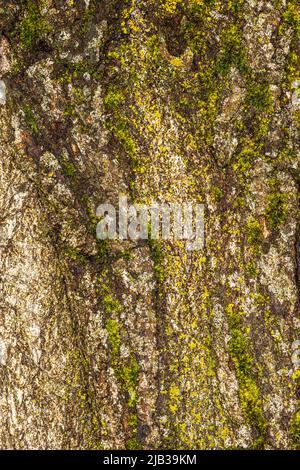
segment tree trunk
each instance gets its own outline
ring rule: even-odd
[[[300,20],[298,0],[117,0],[0,0],[0,150],[1,307],[0,328],[0,447],[6,449],[151,449],[300,448],[300,374],[295,341],[300,339],[299,294],[300,285],[299,160],[300,84],[299,80]],[[120,193],[127,196],[129,203],[203,203],[205,208],[205,244],[202,250],[187,251],[183,242],[174,240],[142,241],[96,241],[96,207],[107,201],[117,207]]]

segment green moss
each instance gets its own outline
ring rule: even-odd
[[[107,107],[111,109],[115,109],[119,107],[121,105],[120,104],[124,103],[125,99],[124,95],[115,87],[111,87],[108,91],[105,97],[104,102]]]
[[[152,34],[147,40],[146,42],[146,46],[153,59],[158,57],[159,52],[159,46],[160,44],[158,36],[156,34]]]
[[[257,220],[253,216],[249,217],[246,223],[246,233],[248,241],[251,245],[255,245],[255,246],[261,243],[263,238],[262,229],[258,220]]]
[[[108,333],[108,338],[112,352],[113,355],[116,356],[120,353],[119,352],[121,344],[121,337],[120,333],[121,327],[118,321],[117,321],[113,319],[108,319],[106,325],[106,329]]]
[[[292,440],[294,444],[298,447],[300,446],[300,411],[299,409],[293,418],[290,427],[290,435]]]
[[[134,357],[126,358],[121,358],[120,353],[120,348],[122,343],[121,334],[121,325],[118,321],[112,320],[108,320],[106,326],[108,334],[109,342],[111,349],[111,356],[112,366],[115,372],[116,377],[121,384],[123,391],[127,401],[128,417],[128,423],[131,427],[132,441],[136,442],[137,424],[138,420],[136,412],[137,400],[137,380],[139,367]]]
[[[246,337],[242,321],[242,313],[235,312],[234,307],[231,303],[226,310],[231,337],[229,344],[229,352],[235,366],[239,389],[239,397],[241,406],[247,423],[253,430],[255,436],[254,447],[264,448],[267,429],[267,423],[264,416],[260,391],[256,383],[254,371],[254,361],[249,352],[249,343]]]
[[[60,66],[62,70],[59,75],[57,79],[59,83],[69,84],[79,79],[82,79],[85,74],[89,74],[91,78],[95,79],[99,79],[101,75],[97,67],[92,65],[84,60],[80,60],[79,62],[75,63],[67,63],[59,61],[57,62],[57,66]]]
[[[136,158],[137,152],[137,150],[135,142],[131,134],[130,128],[129,128],[125,120],[120,120],[115,128],[115,134],[118,139],[124,148],[125,150],[131,158],[134,165],[136,167],[138,166],[138,162]]]
[[[242,41],[242,31],[239,24],[231,24],[223,33],[222,38],[222,42],[223,46],[219,57],[216,64],[216,71],[222,75],[227,74],[233,65],[237,67],[241,72],[245,66],[245,54],[244,47]]]
[[[84,103],[85,101],[85,96],[81,87],[72,86],[72,94],[74,99],[74,103],[77,105],[80,105]]]
[[[98,418],[98,410],[95,403],[95,396],[93,390],[90,386],[89,381],[89,377],[91,366],[89,359],[84,353],[82,348],[79,345],[81,341],[77,338],[78,344],[75,344],[73,349],[69,353],[67,357],[66,375],[66,384],[65,393],[63,397],[67,407],[73,408],[75,406],[79,413],[78,426],[78,431],[80,434],[84,448],[92,450],[101,450],[101,435],[103,423]]]
[[[290,437],[294,446],[298,449],[300,448],[300,403],[298,400],[298,408],[290,423]],[[296,392],[300,393],[300,370],[298,369],[293,375],[293,379],[295,380],[296,388]]]
[[[269,222],[270,226],[275,229],[281,226],[285,221],[287,217],[287,198],[286,194],[282,193],[280,190],[278,180],[274,179],[269,182],[271,190],[267,198],[267,206],[264,212]]]
[[[139,443],[137,439],[135,438],[131,438],[126,441],[126,449],[129,450],[139,450],[141,448]]]
[[[243,13],[243,9],[245,4],[245,0],[229,0],[228,3],[228,9],[233,13],[238,16],[241,16]]]
[[[61,163],[62,168],[64,175],[68,177],[72,177],[74,176],[76,172],[76,167],[72,164],[74,163],[70,162],[67,158],[62,158]]]
[[[125,97],[121,89],[116,86],[111,86],[108,90],[104,99],[104,103],[111,114],[107,122],[108,127],[113,133],[115,137],[123,148],[128,156],[130,157],[133,171],[138,168],[139,164],[137,157],[137,149],[135,141],[133,137],[130,122],[123,109],[122,106],[125,102]]]
[[[175,415],[178,409],[178,405],[180,401],[180,397],[181,393],[180,392],[180,388],[174,383],[170,385],[169,394],[170,401],[169,404],[170,411]]]
[[[272,103],[270,90],[270,86],[267,80],[257,81],[251,76],[251,82],[249,79],[248,82],[246,104],[251,107],[254,107],[256,111],[260,112],[263,111],[272,111]]]
[[[111,363],[115,373],[116,377],[120,383],[126,400],[128,415],[128,420],[131,430],[132,438],[129,440],[135,441],[137,430],[137,422],[138,420],[136,412],[137,400],[137,383],[139,368],[138,364],[134,356],[123,358],[120,352],[123,340],[122,339],[122,333],[124,329],[122,322],[118,319],[108,318],[106,322],[106,328],[108,335],[108,340],[110,348]],[[104,287],[105,294],[102,300],[106,312],[109,316],[114,315],[119,315],[121,310],[121,305],[114,299],[107,286]]]
[[[252,277],[257,277],[259,273],[259,270],[255,261],[251,260],[245,266],[245,270],[246,274]]]
[[[109,260],[108,256],[110,252],[110,248],[108,240],[97,240],[98,258],[99,262],[104,262]],[[96,224],[91,224],[91,233],[95,234],[96,228]]]
[[[121,369],[120,376],[124,383],[126,389],[129,395],[128,404],[129,408],[135,408],[137,404],[137,396],[136,389],[139,367],[134,357],[131,357],[129,366],[124,365]]]
[[[249,147],[245,147],[234,159],[233,165],[233,169],[237,174],[241,181],[245,183],[253,167],[253,165],[258,156],[258,154],[249,143]]]
[[[121,258],[127,261],[130,261],[132,257],[132,255],[131,250],[126,250],[122,251],[117,254],[117,258]]]
[[[213,187],[212,190],[213,197],[216,202],[220,202],[222,200],[223,194],[222,190],[221,189],[217,187]]]
[[[113,298],[111,294],[110,293],[106,293],[102,299],[103,305],[107,314],[110,315],[113,313],[119,313],[121,310],[121,306],[119,302]]]
[[[88,31],[92,23],[93,18],[95,18],[96,12],[97,10],[95,5],[92,4],[87,7],[82,15],[82,21],[81,30],[83,34],[86,34]]]
[[[233,358],[234,362],[237,367],[238,374],[242,376],[243,375],[251,375],[253,365],[253,361],[251,357],[248,352],[248,344],[243,333],[236,327],[231,329],[231,339],[229,343],[229,351]]]
[[[159,3],[161,3],[161,7],[164,14],[170,15],[174,14],[177,10],[178,6],[183,3],[182,0],[164,0]]]
[[[245,415],[245,417],[248,423],[254,430],[259,436],[255,438],[254,447],[256,447],[260,442],[260,448],[264,446],[267,428],[267,422],[264,415],[262,406],[262,402],[259,389],[253,378],[244,376],[239,378],[239,395],[241,406]]]
[[[29,49],[40,39],[46,36],[50,32],[52,28],[43,16],[41,15],[39,7],[39,2],[32,0],[28,0],[25,15],[20,24],[20,43],[22,49]]]
[[[67,247],[65,253],[67,258],[68,258],[74,261],[85,261],[85,258],[83,254],[78,249],[70,247]]]
[[[294,33],[298,38],[300,35],[300,18],[299,1],[296,2],[292,0],[288,1],[282,17],[283,19],[283,23],[293,28]]]
[[[39,134],[38,123],[38,117],[31,108],[30,105],[26,104],[23,108],[23,110],[25,117],[25,121],[29,129],[35,134]]]
[[[164,253],[162,249],[161,244],[155,240],[150,239],[149,242],[150,252],[154,267],[154,271],[156,279],[159,283],[163,283],[165,278],[165,271],[162,263],[164,258]]]
[[[120,348],[122,343],[121,332],[122,327],[120,322],[110,319],[106,322],[106,327],[108,334],[108,338],[111,350],[112,363],[116,376],[121,383],[124,391],[128,396],[127,404],[130,409],[135,409],[137,402],[137,398],[136,387],[139,368],[137,363],[134,357],[130,357],[129,360],[124,358],[124,361],[120,356]]]

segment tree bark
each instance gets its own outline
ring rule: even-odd
[[[300,263],[299,186],[299,135],[300,97],[299,88],[300,17],[298,0],[128,0],[30,0],[24,1],[0,0],[0,126],[0,209],[0,284],[1,288],[0,347],[0,447],[4,449],[220,449],[233,448],[294,449],[300,447],[300,367],[292,361],[293,343],[300,339],[299,296]],[[96,241],[96,206],[107,201],[117,207],[120,193],[127,196],[129,202],[202,203],[205,208],[205,244],[202,250],[188,252],[181,241]]]

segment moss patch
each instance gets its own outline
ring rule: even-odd
[[[229,350],[236,370],[236,374],[239,386],[239,397],[241,406],[246,420],[248,424],[253,430],[255,441],[254,439],[253,448],[264,448],[267,429],[267,422],[264,416],[260,391],[256,383],[255,370],[255,366],[254,361],[249,352],[249,344],[245,334],[244,328],[242,322],[242,314],[235,311],[234,306],[230,304],[227,307],[226,311],[231,335],[231,339],[229,343]]]
[[[41,14],[38,1],[28,0],[27,6],[25,11],[25,15],[20,24],[20,43],[22,49],[30,49],[38,40],[47,36],[52,29],[47,21]]]

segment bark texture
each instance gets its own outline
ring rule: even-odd
[[[300,372],[292,362],[292,343],[300,338],[299,296],[300,282],[299,167],[299,83],[300,21],[299,0],[36,0],[0,0],[0,210],[0,447],[6,449],[210,449],[243,448],[283,449],[300,447]],[[205,249],[188,253],[182,242],[96,242],[96,206],[107,201],[117,206],[120,192],[134,202],[182,202],[190,200],[205,204]]]

